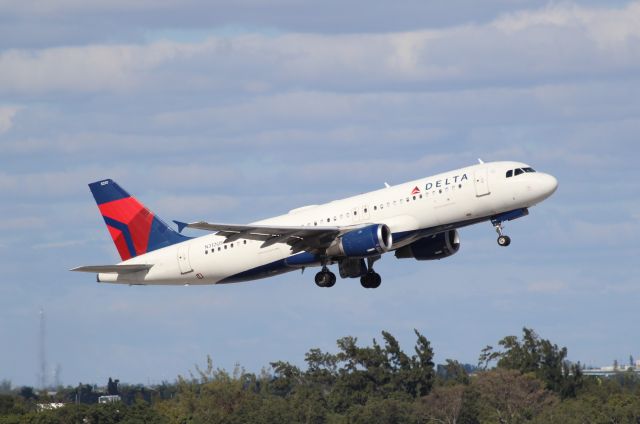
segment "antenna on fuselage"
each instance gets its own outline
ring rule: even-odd
[[[480,164],[484,164],[484,161],[480,158],[478,158],[479,165]]]

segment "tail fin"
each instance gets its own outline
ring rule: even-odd
[[[90,189],[106,224],[110,234],[123,261],[142,254],[190,239],[177,233],[135,198],[131,196],[114,181],[107,179],[89,184]]]

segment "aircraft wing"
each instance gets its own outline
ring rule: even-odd
[[[180,231],[185,228],[192,228],[211,231],[215,231],[217,235],[226,237],[225,244],[240,239],[263,241],[262,248],[278,243],[284,243],[291,246],[292,253],[307,251],[315,253],[327,248],[339,235],[354,228],[350,227],[325,226],[321,227],[295,226],[244,225],[210,223],[202,221],[190,223],[175,221]]]
[[[125,264],[121,265],[99,265],[83,266],[71,269],[71,271],[85,272],[96,273],[114,273],[123,274],[136,272],[141,271],[148,270],[154,265],[150,264]]]

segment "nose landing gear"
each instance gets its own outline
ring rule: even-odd
[[[511,242],[511,238],[508,236],[503,234],[503,228],[502,221],[500,221],[492,220],[492,223],[498,235],[497,241],[498,245],[502,246],[503,247],[509,246]]]

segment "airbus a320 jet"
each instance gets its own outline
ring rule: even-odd
[[[456,253],[460,246],[458,228],[489,221],[498,235],[497,241],[500,246],[508,246],[512,240],[502,232],[504,222],[528,215],[529,208],[541,202],[556,191],[559,182],[552,175],[537,172],[527,164],[507,161],[482,163],[412,181],[328,203],[301,207],[282,215],[244,225],[214,223],[202,221],[187,223],[176,221],[177,232],[111,179],[107,179],[88,184],[122,260],[116,265],[81,266],[72,270],[96,273],[98,282],[138,285],[179,285],[232,283],[253,280],[311,267],[322,268],[315,276],[315,283],[320,287],[332,287],[336,282],[336,276],[328,267],[336,265],[341,278],[359,278],[363,288],[377,288],[382,279],[372,266],[384,253],[393,252],[398,259],[432,260],[445,258]],[[204,230],[212,233],[194,238],[181,234],[184,228]]]

